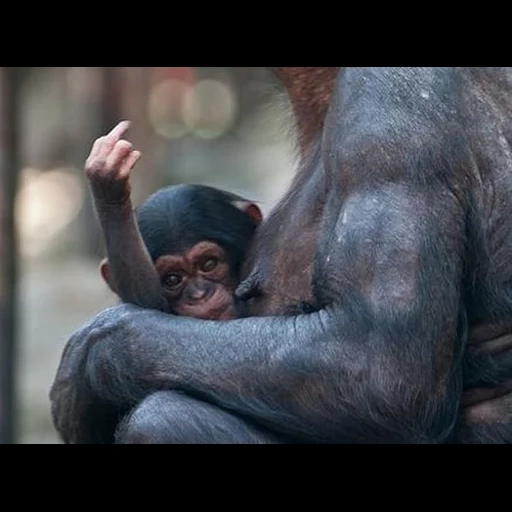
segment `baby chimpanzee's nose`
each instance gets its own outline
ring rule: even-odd
[[[200,300],[204,298],[206,294],[207,293],[205,289],[195,288],[190,291],[190,298],[194,300]]]
[[[214,287],[209,282],[205,281],[198,281],[189,284],[187,291],[187,298],[192,302],[198,302],[205,299],[209,298],[212,292]]]

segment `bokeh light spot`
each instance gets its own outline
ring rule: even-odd
[[[206,79],[199,82],[188,90],[185,100],[183,110],[183,118],[186,125],[193,133],[199,137],[206,139],[211,139],[219,137],[225,134],[233,125],[236,119],[238,112],[238,103],[236,95],[232,87],[221,81],[212,79]]]
[[[48,247],[54,238],[67,228],[76,218],[82,206],[84,198],[84,193],[77,171],[65,169],[60,169],[44,172],[34,169],[25,169],[22,173],[21,185],[16,205],[16,217],[20,233],[22,253],[29,256],[37,255]]]
[[[182,80],[168,79],[160,82],[152,89],[149,99],[149,122],[156,133],[165,138],[174,139],[182,137],[188,132],[188,128],[183,119],[182,112],[185,98],[190,87],[188,83]]]

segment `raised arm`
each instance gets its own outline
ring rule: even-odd
[[[131,125],[126,121],[120,123],[107,135],[96,140],[86,163],[85,172],[88,178],[97,214],[105,240],[107,260],[102,263],[102,273],[105,280],[122,301],[140,306],[165,312],[169,312],[168,304],[163,295],[160,279],[140,234],[134,213],[130,196],[130,173],[141,156],[140,152],[134,150],[132,144],[122,138]]]

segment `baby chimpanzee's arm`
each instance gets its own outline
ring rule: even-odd
[[[107,259],[101,263],[101,274],[111,289],[123,301],[147,308],[170,312],[168,304],[164,296],[159,276],[140,234],[131,203],[129,177],[132,169],[141,155],[128,141],[122,139],[130,126],[130,122],[121,122],[109,134],[96,140],[86,163],[85,172],[90,184],[95,206],[106,244]]]

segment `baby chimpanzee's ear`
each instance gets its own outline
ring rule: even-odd
[[[232,202],[235,207],[247,214],[253,222],[257,225],[261,223],[263,219],[263,215],[260,209],[256,204],[249,201],[240,200],[236,200]]]
[[[114,288],[110,278],[110,266],[108,260],[106,258],[101,261],[99,269],[100,269],[100,273],[103,279],[110,289],[115,293],[117,292]]]

